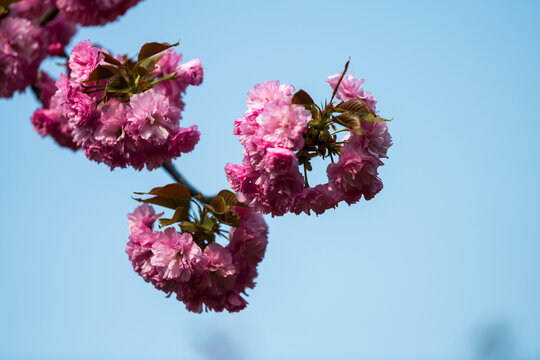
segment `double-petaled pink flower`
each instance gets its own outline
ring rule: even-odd
[[[339,143],[341,156],[327,167],[328,183],[310,187],[301,173],[298,158],[298,151],[302,149],[312,115],[304,106],[291,103],[294,90],[293,86],[275,81],[268,81],[257,85],[247,95],[247,111],[243,118],[236,119],[234,126],[234,133],[244,147],[244,157],[241,165],[227,163],[225,170],[230,186],[242,196],[249,205],[264,213],[269,213],[274,216],[292,212],[298,214],[302,212],[321,214],[328,209],[336,207],[339,202],[344,201],[350,204],[356,202],[363,196],[367,201],[383,188],[382,183],[378,177],[378,167],[383,164],[380,159],[387,157],[387,151],[392,143],[385,122],[361,121],[362,134],[351,132]],[[343,101],[359,99],[365,103],[371,112],[375,112],[376,101],[370,92],[366,92],[360,87],[364,80],[356,79],[351,74],[343,79],[337,92],[337,98]],[[333,88],[337,86],[341,73],[329,77],[328,81]]]
[[[60,14],[56,15],[52,20],[46,23],[39,23],[43,16],[55,7],[54,0],[25,0],[10,5],[8,16],[0,20],[0,82],[2,86],[0,90],[0,97],[10,98],[16,91],[21,92],[37,81],[38,72],[41,62],[48,56],[60,56],[64,54],[64,48],[76,31],[75,25],[67,20]]]
[[[200,85],[203,77],[202,67],[197,59],[184,64],[179,64],[182,56],[171,50],[164,51],[151,73],[157,80],[170,75],[169,79],[149,85],[147,89],[123,99],[119,98],[103,99],[106,81],[88,81],[90,76],[99,66],[108,64],[105,58],[111,56],[108,52],[92,44],[87,40],[75,45],[68,62],[69,76],[62,74],[56,84],[57,89],[48,105],[37,111],[33,118],[33,122],[38,132],[44,136],[49,134],[58,140],[57,128],[62,128],[62,137],[71,136],[71,142],[62,140],[59,144],[73,149],[80,148],[89,159],[107,164],[110,168],[131,166],[139,170],[143,168],[153,169],[161,166],[164,161],[169,161],[193,149],[198,141],[200,135],[195,125],[186,128],[180,127],[181,111],[183,107],[182,97],[188,85]],[[53,126],[55,119],[60,126]]]
[[[203,250],[194,240],[191,234],[177,232],[172,226],[162,231],[153,231],[153,224],[161,215],[156,215],[151,205],[144,204],[135,209],[134,213],[127,215],[130,235],[126,251],[135,271],[158,289],[170,295],[174,293],[178,300],[184,302],[188,310],[199,313],[204,309],[208,310],[236,312],[242,310],[248,304],[243,296],[247,288],[254,288],[257,274],[257,266],[263,258],[266,249],[268,228],[261,215],[247,208],[240,207],[236,209],[239,215],[241,226],[231,229],[229,234],[230,242],[225,246],[214,242],[206,245]]]

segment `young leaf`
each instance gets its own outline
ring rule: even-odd
[[[227,211],[227,207],[224,198],[218,195],[219,196],[214,197],[211,202],[210,205],[214,210],[213,212],[217,214],[223,214]]]
[[[147,203],[157,205],[165,207],[172,209],[175,209],[180,206],[189,208],[189,201],[185,199],[177,199],[158,196],[156,196],[146,199],[139,198],[135,198],[133,199],[140,202]]]
[[[147,58],[137,62],[138,65],[143,67],[147,69],[148,71],[152,71],[156,68],[156,64],[164,55],[165,54],[161,54],[159,55]]]
[[[235,227],[239,227],[241,224],[239,217],[237,213],[233,211],[229,211],[221,215],[218,215],[217,217],[221,223]]]
[[[107,83],[105,90],[109,93],[127,93],[131,90],[130,85],[127,80],[123,77],[121,76],[117,76],[119,77],[114,78]]]
[[[315,105],[314,101],[308,93],[301,89],[293,95],[291,102],[292,104],[305,105]]]
[[[197,226],[193,223],[188,221],[183,221],[180,226],[182,231],[184,232],[188,232],[192,233],[197,231],[199,230]]]
[[[143,45],[140,50],[139,53],[138,57],[138,61],[148,58],[158,53],[178,45],[180,43],[171,44],[165,43],[151,42]]]
[[[110,65],[98,65],[94,70],[89,76],[88,80],[84,81],[84,83],[96,82],[97,81],[107,80],[111,78],[120,72],[120,69]]]
[[[228,190],[221,190],[218,194],[218,196],[222,197],[224,200],[226,205],[232,206],[236,206],[241,204],[242,203],[238,201],[236,194]]]
[[[373,113],[370,113],[362,115],[361,116],[362,121],[375,122],[383,122],[392,121],[389,119],[385,119],[378,117],[374,114]]]
[[[191,200],[191,195],[188,189],[184,185],[177,183],[172,183],[162,187],[158,187],[154,188],[147,193],[150,195],[155,195],[175,199],[184,199]]]
[[[142,77],[146,76],[149,72],[149,70],[145,69],[147,68],[137,65],[133,68],[133,73]]]
[[[358,115],[350,113],[344,113],[340,115],[335,117],[334,116],[334,121],[341,125],[342,125],[354,132],[355,134],[360,135],[362,134],[360,122],[360,118]]]
[[[184,207],[177,207],[175,212],[172,218],[170,219],[160,219],[160,226],[162,227],[171,225],[175,223],[188,220],[189,216],[189,209],[188,209]]]
[[[216,219],[214,218],[208,218],[204,220],[204,221],[201,225],[201,227],[205,230],[209,232],[212,232],[214,227],[216,223]]]
[[[113,65],[120,66],[122,65],[122,63],[107,53],[105,52],[101,52],[101,53],[104,57],[104,61],[108,63]]]
[[[353,99],[343,102],[341,102],[337,105],[335,106],[335,110],[341,112],[352,112],[362,114],[371,112],[366,104],[363,100],[359,99]]]

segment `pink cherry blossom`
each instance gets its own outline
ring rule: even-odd
[[[345,101],[357,98],[362,99],[366,104],[371,111],[375,112],[376,109],[377,99],[373,98],[373,97],[370,91],[365,92],[361,86],[365,80],[363,79],[355,79],[352,71],[348,76],[344,77],[336,94],[337,98],[343,101]],[[339,73],[328,77],[327,81],[334,90],[342,74],[343,73]]]
[[[202,257],[202,252],[198,245],[194,243],[191,235],[187,233],[183,233],[179,235],[177,231],[172,228],[167,228],[164,232],[160,233],[159,239],[152,245],[152,250],[153,256],[150,263],[156,268],[160,277],[165,280],[176,280],[180,282],[186,282],[190,280],[193,272],[197,271],[197,267]]]
[[[304,144],[302,135],[305,132],[307,123],[311,120],[311,113],[299,105],[267,103],[261,113],[257,118],[259,126],[259,136],[265,141],[273,145],[293,150],[300,150]]]
[[[262,109],[267,103],[290,104],[291,99],[294,91],[294,86],[287,84],[279,84],[279,81],[267,81],[256,85],[248,92],[247,102],[248,110],[254,111],[255,110]]]
[[[87,125],[98,116],[95,101],[92,97],[85,93],[81,84],[75,81],[70,80],[65,74],[61,74],[59,80],[56,82],[57,92],[60,98],[60,104],[62,111],[62,115],[69,119],[75,126]]]
[[[70,71],[68,75],[62,74],[56,84],[55,103],[60,117],[68,123],[71,129],[64,134],[69,136],[76,147],[80,147],[89,160],[106,163],[111,169],[129,166],[139,170],[145,167],[150,170],[160,167],[164,161],[170,161],[184,153],[192,151],[199,140],[200,136],[197,126],[193,125],[186,128],[180,126],[181,110],[184,106],[182,96],[189,85],[201,83],[203,73],[198,59],[179,65],[182,55],[170,50],[164,52],[152,74],[156,80],[174,74],[175,76],[149,87],[143,91],[124,98],[115,97],[104,99],[105,91],[99,88],[107,85],[106,81],[86,83],[89,76],[98,66],[104,64],[104,54],[110,54],[86,40],[75,45],[68,63]],[[52,131],[43,131],[46,118],[51,119],[51,112],[38,111],[33,122],[42,135],[53,135]],[[124,57],[110,55],[122,62]]]
[[[103,61],[104,57],[100,48],[93,46],[89,40],[85,40],[76,44],[72,51],[68,62],[70,70],[70,79],[76,81],[80,82],[88,80],[89,75],[93,72],[98,65]]]
[[[169,295],[176,294],[176,298],[184,303],[189,311],[198,312],[205,310],[237,312],[246,307],[247,303],[243,296],[247,288],[254,288],[257,274],[257,266],[263,259],[267,244],[268,228],[261,215],[248,208],[242,207],[234,208],[238,213],[241,224],[238,228],[231,228],[229,235],[230,243],[226,246],[216,243],[211,243],[202,248],[193,239],[190,233],[178,233],[172,226],[162,231],[152,230],[154,223],[161,214],[156,215],[151,205],[144,204],[138,207],[133,213],[128,215],[128,222],[130,233],[126,251],[134,269],[143,279]]]
[[[98,25],[103,25],[114,20],[125,13],[130,8],[136,5],[140,0],[63,0],[57,0],[56,3],[61,12],[68,20],[85,26]]]
[[[338,143],[341,154],[335,163],[329,164],[327,168],[328,183],[309,187],[301,173],[299,159],[304,162],[307,156],[315,156],[313,150],[321,146],[320,138],[310,138],[310,142],[304,145],[304,137],[309,138],[310,134],[322,134],[321,128],[312,128],[307,132],[312,116],[311,112],[299,105],[291,104],[293,87],[276,81],[268,81],[257,85],[249,91],[247,99],[247,111],[244,116],[235,120],[233,133],[238,136],[240,142],[244,147],[244,157],[241,165],[227,163],[225,171],[229,184],[245,202],[259,211],[277,216],[290,212],[298,214],[315,212],[318,216],[328,209],[335,208],[341,200],[351,204],[363,197],[368,201],[382,189],[382,183],[378,177],[378,167],[382,165],[381,158],[386,158],[388,149],[393,144],[385,122],[361,121],[362,134],[350,134]],[[371,110],[375,111],[376,100],[361,88],[363,80],[355,79],[352,74],[344,78],[337,92],[337,97],[342,100],[363,99]],[[329,77],[328,81],[332,87],[336,86],[341,74],[337,74]]]
[[[340,199],[336,199],[336,194],[332,187],[327,184],[321,184],[314,187],[306,188],[303,192],[296,196],[293,202],[294,204],[291,208],[291,212],[292,212],[298,215],[303,212],[310,215],[312,210],[315,214],[319,215],[323,213],[327,210],[336,207]]]
[[[43,107],[35,111],[31,118],[31,122],[38,133],[42,136],[50,136],[61,146],[69,148],[75,151],[80,147],[74,141],[72,134],[73,128],[66,117],[62,115],[61,100],[60,94],[55,93],[56,89],[56,85],[54,80],[47,73],[39,73],[36,85]]]
[[[298,167],[298,161],[293,151],[289,149],[283,148],[268,148],[265,153],[263,161],[260,164],[264,170],[266,172],[271,176],[275,176],[287,173]]]
[[[8,17],[0,21],[0,82],[2,85],[0,88],[0,97],[10,98],[17,91],[21,92],[36,81],[37,77],[38,69],[42,61],[46,56],[46,44],[39,26],[26,19],[17,17]]]
[[[155,145],[162,145],[172,132],[176,130],[178,126],[178,121],[180,118],[180,110],[173,105],[171,105],[166,97],[152,90],[132,96],[130,100],[130,106],[127,115],[127,121],[126,130],[130,136],[137,138],[139,137]]]
[[[156,214],[153,207],[147,204],[143,204],[135,209],[133,213],[128,214],[128,224],[129,230],[132,235],[137,235],[145,232],[152,231],[153,225],[164,213]]]

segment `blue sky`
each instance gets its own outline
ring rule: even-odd
[[[82,28],[73,42],[90,39],[117,53],[135,54],[144,41],[181,41],[179,48],[185,59],[200,58],[206,74],[203,85],[188,90],[183,125],[198,124],[203,137],[195,150],[174,163],[202,191],[212,193],[227,186],[223,168],[227,162],[241,162],[241,146],[232,134],[233,120],[244,113],[246,92],[259,81],[280,80],[306,90],[319,102],[330,96],[326,76],[339,72],[350,55],[351,69],[377,97],[379,114],[395,119],[389,126],[394,142],[381,174],[385,187],[373,200],[332,210],[318,217],[288,215],[278,218],[266,217],[270,227],[269,247],[255,289],[249,292],[249,308],[238,314],[190,314],[176,300],[167,299],[134,273],[124,251],[128,233],[125,216],[138,205],[129,197],[134,192],[171,182],[165,171],[110,170],[35,134],[28,119],[38,105],[29,92],[0,102],[5,129],[0,134],[0,152],[5,155],[0,187],[4,205],[0,210],[3,232],[0,289],[0,359],[274,359],[471,360],[481,358],[479,350],[490,334],[503,333],[501,349],[512,359],[540,360],[540,231],[538,227],[540,159],[536,136],[540,130],[537,106],[540,93],[539,1],[436,1],[228,2],[179,2],[146,0],[106,28]],[[51,60],[44,66],[56,75],[61,69]]]

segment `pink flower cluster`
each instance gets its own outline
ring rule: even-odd
[[[244,159],[242,165],[228,163],[225,169],[230,185],[234,190],[243,195],[248,203],[264,213],[270,212],[274,215],[282,215],[289,210],[294,203],[294,198],[303,191],[304,179],[299,170],[295,152],[301,149],[304,144],[303,134],[306,129],[307,124],[311,119],[311,113],[302,106],[298,105],[291,105],[292,94],[295,90],[291,85],[285,84],[280,85],[278,81],[269,81],[256,85],[248,94],[247,103],[248,109],[243,118],[236,119],[234,126],[234,134],[239,136],[239,140],[244,147]]]
[[[362,195],[369,201],[382,187],[382,183],[378,177],[377,168],[383,164],[380,159],[386,157],[387,150],[391,145],[391,138],[384,122],[362,122],[363,135],[356,135],[351,132],[347,137],[348,142],[341,148],[341,156],[337,162],[329,165],[327,169],[328,183],[306,188],[303,174],[301,174],[295,152],[301,149],[304,144],[303,135],[306,131],[308,122],[312,119],[311,113],[302,106],[291,104],[294,87],[275,81],[268,81],[257,85],[248,93],[247,100],[248,109],[243,118],[235,119],[234,134],[239,136],[239,140],[244,147],[244,157],[241,165],[227,163],[225,170],[230,186],[243,197],[248,204],[261,212],[279,216],[289,212],[297,214],[314,212],[319,215],[330,208],[334,208],[341,200],[351,204],[359,200]],[[377,101],[360,87],[363,81],[355,79],[351,75],[343,79],[336,96],[343,101],[358,98],[364,100],[373,112]],[[335,88],[341,74],[329,76],[328,82]]]
[[[130,235],[126,250],[135,271],[146,281],[151,283],[158,289],[170,295],[174,293],[179,301],[183,301],[189,311],[201,313],[203,308],[220,312],[224,310],[235,312],[242,310],[248,304],[243,295],[247,288],[254,288],[258,263],[263,259],[267,244],[267,236],[268,228],[261,215],[245,207],[237,208],[242,226],[230,230],[230,242],[226,247],[214,242],[202,249],[189,233],[178,233],[172,226],[162,231],[153,231],[153,224],[162,214],[156,215],[151,205],[144,204],[135,209],[133,213],[128,215]]]
[[[69,59],[69,77],[62,74],[56,84],[57,89],[50,99],[44,98],[44,108],[36,111],[31,119],[35,128],[42,136],[50,135],[61,145],[75,149],[80,147],[88,158],[97,162],[105,162],[110,168],[131,166],[139,170],[145,166],[149,169],[159,168],[164,161],[168,161],[192,150],[198,141],[200,135],[195,125],[185,128],[178,126],[184,104],[181,97],[188,85],[199,85],[202,81],[203,75],[202,68],[198,59],[179,65],[182,55],[168,49],[158,61],[154,72],[157,78],[176,73],[172,79],[160,82],[144,92],[131,96],[127,102],[113,98],[105,102],[100,102],[104,95],[104,91],[88,91],[85,82],[98,65],[104,64],[104,50],[93,45],[88,40],[76,44]]]
[[[40,26],[39,22],[44,14],[55,7],[54,0],[24,0],[10,6],[8,16],[0,21],[0,82],[2,86],[0,90],[0,97],[10,98],[17,91],[22,92],[30,85],[34,84],[37,78],[38,70],[41,63],[48,55],[59,56],[64,54],[64,48],[76,31],[75,25],[67,20],[60,14],[47,24]]]
[[[103,25],[116,19],[123,14],[130,8],[136,5],[141,0],[56,0],[57,6],[65,17],[71,21],[85,26],[96,25]]]
[[[363,134],[357,135],[351,132],[347,138],[348,142],[342,146],[340,158],[336,163],[329,164],[327,171],[330,187],[335,190],[335,197],[338,202],[345,201],[350,205],[360,200],[363,195],[366,200],[372,199],[383,187],[382,182],[378,176],[378,167],[384,165],[381,158],[388,158],[387,151],[392,144],[392,140],[388,130],[386,122],[375,122],[363,121],[361,125]],[[364,79],[354,79],[353,73],[344,77],[336,94],[337,98],[343,101],[358,99],[363,100],[371,111],[375,113],[377,100],[372,96],[371,92],[366,92],[360,87],[363,83]],[[334,90],[342,73],[338,73],[329,77],[327,81]]]

